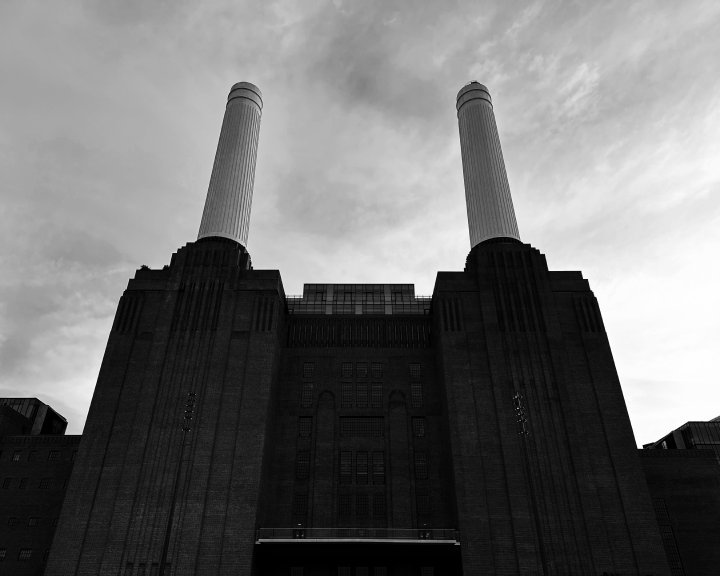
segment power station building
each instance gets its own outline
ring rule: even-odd
[[[45,573],[49,576],[291,576],[670,575],[598,303],[580,272],[549,271],[543,253],[520,240],[490,97],[484,85],[473,82],[459,90],[457,106],[471,246],[464,271],[439,272],[431,298],[416,298],[412,284],[306,284],[302,298],[286,297],[278,270],[255,270],[246,249],[262,103],[261,90],[249,83],[238,83],[230,90],[198,239],[178,250],[164,269],[139,269],[120,300]]]

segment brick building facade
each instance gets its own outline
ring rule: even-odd
[[[409,285],[307,285],[302,299],[286,297],[278,270],[253,270],[245,245],[262,99],[258,88],[242,82],[231,89],[199,239],[181,248],[163,270],[139,269],[119,302],[46,573],[50,576],[271,575],[339,576],[529,574],[668,576],[669,571],[597,301],[580,272],[549,272],[543,254],[519,240],[489,95],[482,85],[471,83],[457,97],[472,246],[464,271],[438,273],[432,298],[417,298]]]

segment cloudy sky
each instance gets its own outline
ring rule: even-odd
[[[492,95],[522,239],[546,253],[551,270],[583,270],[600,302],[638,443],[651,441],[687,421],[720,415],[720,33],[720,3],[714,0],[663,1],[413,2],[406,0],[224,1],[69,0],[62,2],[2,0],[0,16],[0,395],[41,397],[69,419],[71,433],[81,432],[118,298],[138,266],[162,267],[177,248],[196,237],[228,90],[234,81],[252,81],[263,89],[264,103],[249,244],[255,268],[280,268],[287,294],[301,293],[303,282],[414,282],[418,294],[431,294],[437,270],[462,270],[469,246],[454,101],[457,90],[471,78],[487,84]]]

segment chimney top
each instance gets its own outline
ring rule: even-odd
[[[262,110],[263,104],[261,90],[254,84],[247,82],[238,82],[231,87],[227,100],[228,104],[232,100],[238,98],[244,98],[250,100],[256,104],[260,110]]]
[[[457,94],[456,103],[456,109],[459,113],[461,107],[468,102],[477,99],[485,100],[492,108],[492,100],[488,88],[484,85],[476,81],[471,81],[464,85]]]

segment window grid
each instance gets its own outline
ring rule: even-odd
[[[352,484],[352,451],[340,451],[340,484]]]
[[[383,376],[382,364],[380,363],[372,363],[371,367],[372,377],[376,379],[382,378]]]
[[[424,452],[416,452],[414,456],[415,466],[415,472],[416,478],[421,479],[426,479],[428,476],[428,467],[427,454]]]
[[[352,363],[350,362],[343,362],[341,365],[341,377],[344,378],[352,378]]]
[[[37,517],[30,517],[28,520],[28,526],[30,527],[34,527],[38,525],[39,518]]]
[[[25,489],[27,485],[28,479],[27,477],[24,477],[20,479],[19,485],[19,489]]]
[[[2,486],[3,489],[7,489],[10,488],[11,483],[13,479],[14,478],[8,477],[7,477],[3,479]]]
[[[314,377],[314,363],[306,362],[303,365],[303,378],[309,379]]]
[[[368,453],[365,451],[359,451],[356,456],[356,480],[357,484],[368,484]]]
[[[429,493],[425,490],[417,490],[416,496],[417,510],[418,515],[424,516],[430,514],[430,500]]]
[[[309,475],[310,463],[310,452],[307,450],[302,450],[297,453],[295,472],[296,479],[303,480],[307,479]]]
[[[31,559],[33,551],[31,548],[22,548],[24,549],[20,549],[18,556],[18,560],[23,561],[25,561]]]
[[[350,382],[341,382],[341,408],[347,409],[353,407],[353,384]]]
[[[411,385],[411,404],[413,408],[422,408],[423,404],[423,393],[422,384],[419,382],[412,382]]]
[[[41,489],[49,489],[51,485],[51,479],[49,478],[44,478],[40,480],[39,487]]]
[[[352,515],[352,494],[339,494],[339,513],[340,517],[346,518]]]
[[[385,473],[384,452],[378,451],[373,453],[372,462],[373,484],[385,484]]]
[[[3,548],[1,549],[0,550],[0,562],[5,560],[7,555],[7,549]]]
[[[13,455],[12,460],[14,462],[18,462],[20,461],[22,452],[20,451],[15,451]]]
[[[303,517],[307,515],[308,507],[308,495],[305,493],[295,493],[293,499],[293,516],[297,517],[299,516]]]
[[[359,518],[367,518],[369,515],[369,495],[365,493],[360,493],[356,495],[356,516]]]
[[[312,407],[313,397],[313,383],[309,382],[305,382],[302,384],[301,395],[301,408],[308,408]]]
[[[55,450],[51,450],[48,455],[48,461],[50,462],[54,462],[59,460],[60,458],[60,451]]]
[[[358,382],[356,385],[356,391],[357,395],[356,404],[357,408],[368,408],[368,382]]]
[[[372,408],[382,408],[383,406],[382,400],[383,396],[383,386],[382,382],[376,382],[371,384],[371,404]]]
[[[411,363],[410,365],[409,363],[409,368],[410,378],[415,379],[419,379],[421,375],[421,365],[418,363]]]
[[[426,425],[425,418],[421,417],[415,417],[412,419],[413,433],[415,437],[425,437],[426,429]]]
[[[382,437],[384,434],[382,417],[340,417],[340,434],[344,437]]]
[[[298,430],[299,436],[305,438],[310,437],[312,433],[312,417],[300,417],[299,419]]]
[[[360,362],[362,363],[357,363],[356,368],[356,372],[357,378],[366,378],[368,375],[368,366],[366,362]]]
[[[386,508],[386,497],[384,493],[378,493],[373,495],[373,517],[380,519],[381,518],[385,518],[387,513]]]

